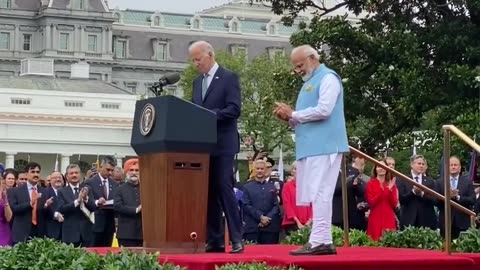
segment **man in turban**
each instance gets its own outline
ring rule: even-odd
[[[124,169],[126,177],[126,183],[120,186],[117,190],[116,196],[114,200],[114,208],[118,215],[118,224],[116,236],[120,246],[129,247],[141,247],[143,244],[142,221],[141,210],[142,210],[140,194],[140,181],[139,162],[137,158],[127,160],[124,165]]]

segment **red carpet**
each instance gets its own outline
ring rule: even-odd
[[[278,245],[262,246],[258,245],[247,246],[244,254],[180,254],[182,255],[167,254],[159,256],[159,262],[163,263],[167,262],[184,267],[188,267],[188,270],[213,270],[216,266],[220,266],[228,263],[251,262],[255,261],[260,262],[265,262],[272,266],[284,266],[295,265],[307,270],[327,269],[330,270],[366,270],[379,269],[398,270],[402,269],[415,270],[452,270],[456,269],[467,270],[473,269],[480,270],[480,254],[456,254],[449,256],[442,252],[412,249],[378,248],[357,247],[347,248],[337,248],[337,256],[291,256],[287,253],[296,247],[292,246]],[[88,250],[104,254],[109,251],[117,253],[118,249],[98,248],[90,248]]]

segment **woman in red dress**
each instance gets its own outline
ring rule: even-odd
[[[284,214],[282,224],[286,235],[290,235],[290,233],[306,226],[310,226],[312,222],[312,206],[297,206],[296,203],[296,164],[293,162],[291,171],[292,179],[284,184],[282,192],[282,199],[284,210]]]
[[[391,173],[380,167],[375,164],[372,174],[372,178],[368,183],[366,189],[366,199],[370,207],[370,212],[368,220],[367,233],[374,241],[378,241],[385,230],[396,230],[395,209],[398,203],[398,192],[395,183],[395,178],[392,177]],[[387,164],[384,160],[380,162],[386,165]]]

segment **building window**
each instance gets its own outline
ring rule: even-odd
[[[81,10],[85,9],[85,0],[79,0],[79,9],[83,9]]]
[[[155,16],[154,19],[154,26],[160,26],[160,17],[159,16]]]
[[[120,104],[118,103],[101,103],[101,107],[102,109],[106,109],[119,110],[120,108]]]
[[[238,32],[238,23],[236,22],[232,22],[231,27],[231,32]]]
[[[0,0],[0,8],[7,8],[7,9],[11,8],[11,0]]]
[[[127,56],[127,41],[125,40],[117,40],[115,44],[114,51],[116,59],[117,58],[126,58]]]
[[[125,88],[130,92],[134,94],[138,93],[137,92],[137,83],[135,82],[129,82],[127,83],[127,81],[125,84]]]
[[[235,45],[231,47],[231,53],[234,55],[245,55],[243,56],[248,57],[248,50],[246,46],[244,45]]]
[[[168,43],[159,43],[158,45],[157,58],[158,60],[165,61],[167,60],[168,52]]]
[[[79,108],[83,107],[84,103],[85,102],[79,101],[65,101],[64,104],[65,107],[68,107]]]
[[[200,29],[200,20],[198,19],[194,19],[193,22],[193,28],[196,29]]]
[[[11,104],[18,105],[30,105],[31,103],[31,99],[25,98],[11,98]]]
[[[30,34],[23,34],[23,50],[26,51],[31,51],[32,35]]]
[[[88,51],[91,52],[96,52],[97,50],[97,36],[95,35],[88,35]]]
[[[282,48],[268,48],[268,53],[270,58],[273,59],[280,56],[284,56],[285,54],[285,50]]]
[[[0,35],[0,49],[3,50],[9,50],[10,48],[10,33],[5,32],[1,32]]]
[[[59,49],[61,50],[65,50],[65,51],[69,50],[69,44],[70,34],[68,33],[60,33],[59,45]]]

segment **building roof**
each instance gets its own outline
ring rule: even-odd
[[[192,17],[201,18],[203,25],[203,31],[221,32],[228,33],[229,31],[229,23],[233,16],[218,16],[199,14],[195,15],[191,14],[186,14],[162,12],[160,15],[163,20],[163,27],[177,29],[190,30],[191,25],[190,25]],[[151,19],[155,12],[138,10],[127,9],[116,11],[121,13],[123,24],[132,25],[151,26]],[[252,18],[239,18],[241,33],[266,35],[267,31],[267,25],[272,19]],[[279,36],[289,36],[298,29],[298,25],[289,26],[285,26],[280,22],[276,22]]]
[[[113,84],[98,80],[74,79],[64,79],[33,76],[20,77],[12,76],[10,77],[0,77],[0,88],[28,89],[29,90],[48,90],[70,92],[88,93],[111,94],[133,95],[133,94]]]

